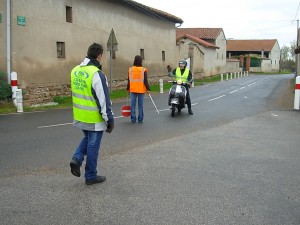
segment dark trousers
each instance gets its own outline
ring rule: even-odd
[[[186,103],[188,107],[189,111],[191,108],[191,101],[188,87],[186,90],[187,90],[186,97]]]

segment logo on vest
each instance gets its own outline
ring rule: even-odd
[[[87,79],[89,77],[88,73],[81,71],[77,71],[74,73],[75,77],[73,81],[74,89],[79,90],[85,90],[83,89],[87,88],[87,85],[85,79]]]

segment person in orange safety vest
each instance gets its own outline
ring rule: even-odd
[[[131,114],[131,119],[132,123],[135,123],[137,119],[139,123],[142,123],[144,119],[143,104],[144,99],[144,95],[146,92],[150,93],[150,88],[147,77],[147,72],[148,72],[147,68],[143,67],[142,64],[142,58],[140,55],[136,55],[134,59],[133,66],[129,68],[128,73],[128,77],[127,90],[130,94]],[[136,117],[136,101],[138,101],[138,117]]]

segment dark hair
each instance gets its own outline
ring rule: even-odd
[[[87,53],[87,56],[92,59],[96,59],[101,53],[102,56],[103,52],[103,46],[97,43],[93,43],[93,44],[89,46]]]
[[[133,66],[142,66],[142,57],[140,55],[136,55],[134,59]]]

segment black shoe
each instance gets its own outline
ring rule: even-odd
[[[188,113],[191,115],[193,115],[193,111],[190,109],[189,108]]]
[[[78,159],[74,158],[73,157],[70,163],[71,171],[71,172],[74,176],[79,177],[80,177],[80,163]]]
[[[90,185],[104,182],[106,179],[106,177],[104,176],[99,176],[97,175],[95,179],[91,180],[87,180],[85,181],[86,185]]]

